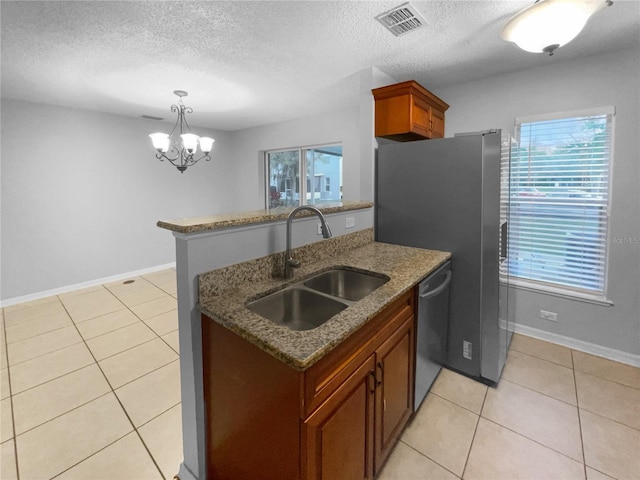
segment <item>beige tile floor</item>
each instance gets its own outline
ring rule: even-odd
[[[122,479],[132,480],[171,479],[177,473],[182,456],[180,384],[175,270],[171,269],[130,279],[132,283],[116,282],[4,308],[0,333],[1,451],[0,480],[73,479],[79,480]]]
[[[168,270],[132,279],[134,283],[117,282],[2,309],[0,334],[1,450],[0,479],[105,479],[172,479],[182,459],[175,272]],[[520,335],[515,335],[499,387],[491,388],[445,369],[407,428],[378,480],[477,479],[640,479],[640,369]]]
[[[499,480],[536,479],[640,479],[640,369],[525,336],[515,334],[498,388],[489,387],[446,369],[441,372],[427,397],[411,421],[380,475],[378,480],[475,479]]]

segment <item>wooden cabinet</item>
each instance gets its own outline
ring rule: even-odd
[[[375,358],[372,354],[322,405],[305,420],[302,432],[303,466],[303,478],[310,480],[351,479],[373,479],[373,442],[376,381],[374,376]]]
[[[412,316],[383,343],[376,353],[376,372],[379,376],[376,392],[375,452],[375,469],[377,473],[391,451],[413,411],[414,387],[414,360],[415,356],[414,319]]]
[[[375,136],[398,141],[411,141],[444,137],[445,112],[450,106],[413,80],[371,90],[375,100]]]
[[[208,479],[267,478],[318,480],[349,479],[372,479],[380,469],[413,411],[414,366],[415,360],[415,294],[413,289],[387,307],[320,360],[303,372],[296,371],[203,315],[203,354]]]

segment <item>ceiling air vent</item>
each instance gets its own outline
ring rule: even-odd
[[[407,2],[387,12],[376,17],[378,21],[396,36],[400,36],[422,27],[426,24],[426,21],[413,5]]]

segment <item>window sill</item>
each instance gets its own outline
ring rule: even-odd
[[[614,306],[613,302],[605,297],[597,294],[590,294],[585,292],[581,292],[548,284],[518,279],[511,277],[508,280],[508,286],[513,287],[519,290],[530,291],[536,293],[554,296],[570,300],[584,302],[604,306]],[[501,275],[501,281],[504,281],[504,277]]]

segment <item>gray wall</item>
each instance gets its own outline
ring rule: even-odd
[[[306,116],[293,120],[232,132],[235,160],[229,175],[229,181],[234,183],[237,194],[234,211],[254,210],[265,208],[264,185],[264,158],[261,152],[268,150],[292,147],[343,143],[344,200],[360,200],[358,180],[360,176],[360,159],[358,139],[357,107],[353,107],[316,116]]]
[[[181,174],[169,164],[157,161],[147,135],[158,130],[170,131],[173,124],[40,104],[2,98],[1,255],[0,300],[9,303],[113,276],[168,264],[175,261],[174,237],[154,224],[160,220],[260,209],[264,208],[264,170],[261,152],[269,149],[339,142],[343,144],[344,200],[371,200],[373,196],[373,102],[370,89],[394,81],[373,68],[358,73],[348,80],[353,87],[354,105],[340,110],[233,132],[211,131],[195,128],[194,133],[208,133],[216,139],[212,163],[203,162]]]
[[[510,298],[515,301],[516,320],[519,324],[543,331],[635,355],[640,355],[640,72],[640,49],[635,48],[560,64],[562,51],[550,58],[547,66],[439,89],[433,92],[451,105],[446,115],[446,134],[451,137],[455,132],[475,131],[490,128],[500,128],[513,133],[515,117],[528,115],[567,111],[597,106],[613,105],[616,109],[612,190],[611,225],[609,239],[609,264],[608,297],[615,304],[611,307],[602,306],[519,290]],[[557,323],[538,319],[540,309],[559,313]]]
[[[181,176],[172,166],[156,161],[146,135],[159,129],[158,122],[2,99],[2,217],[1,296],[4,300],[173,262],[175,257],[173,236],[155,226],[157,220],[263,208],[262,173],[259,150],[341,141],[345,148],[345,199],[373,199],[373,101],[369,89],[395,81],[373,68],[359,73],[358,104],[339,111],[237,132],[211,132],[217,142],[213,164],[198,165]],[[615,303],[612,308],[519,291],[516,298],[517,320],[522,325],[633,354],[640,355],[640,199],[639,195],[640,51],[632,49],[561,64],[561,51],[549,59],[550,65],[433,91],[452,106],[447,113],[447,134],[497,127],[513,132],[514,117],[606,105],[616,106],[615,148],[610,246],[609,298]],[[540,308],[559,313],[557,324],[537,319]]]
[[[160,130],[170,131],[173,124],[11,100],[2,98],[1,153],[1,298],[4,300],[175,262],[174,237],[155,226],[159,219],[194,216],[222,212],[225,199],[233,194],[224,175],[224,167],[231,159],[230,133],[193,128],[196,133],[208,133],[216,139],[212,164],[204,162],[181,174],[172,165],[156,160],[147,134]]]

